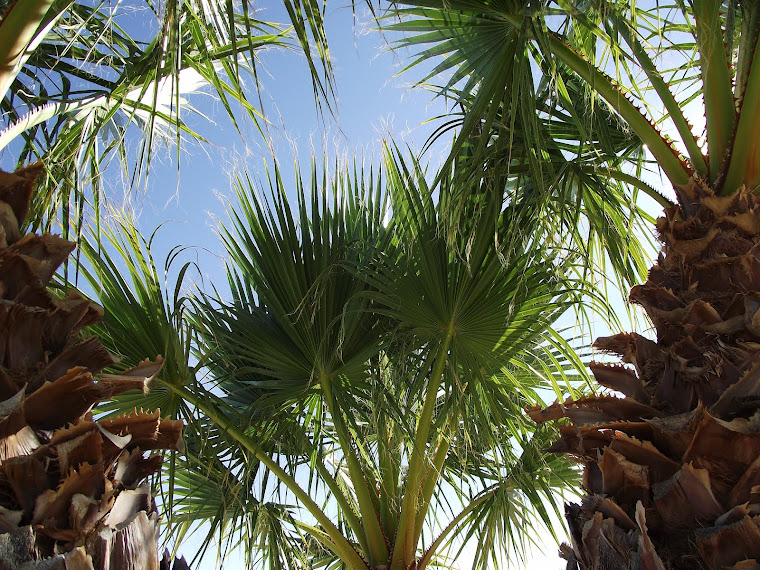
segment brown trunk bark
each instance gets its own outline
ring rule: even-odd
[[[157,374],[161,363],[146,362],[122,375],[97,374],[115,361],[95,337],[83,338],[78,332],[101,318],[101,308],[73,292],[60,299],[49,292],[46,285],[75,245],[52,235],[20,235],[19,222],[26,217],[33,184],[42,167],[32,165],[13,174],[0,172],[0,534],[0,569],[50,569],[147,570],[160,568],[157,547],[158,517],[150,488],[144,481],[161,467],[161,455],[144,456],[144,450],[177,450],[180,445],[181,422],[161,419],[159,413],[140,413],[97,421],[90,411],[100,401],[132,389],[147,390],[149,381]]]
[[[760,197],[743,190],[730,197],[718,197],[695,181],[684,191],[694,213],[686,217],[674,206],[657,222],[663,250],[646,283],[631,289],[630,300],[644,307],[656,330],[656,342],[633,333],[598,339],[594,347],[620,357],[625,365],[596,363],[591,366],[597,382],[625,396],[608,395],[555,404],[544,410],[529,410],[538,423],[562,417],[561,439],[550,449],[572,455],[583,464],[583,503],[565,507],[573,546],[560,549],[570,568],[593,569],[760,569],[760,311]]]

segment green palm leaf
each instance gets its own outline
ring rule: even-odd
[[[32,11],[34,2],[16,2],[1,24],[5,41],[0,42],[0,61],[20,43],[24,56],[10,69],[3,68],[0,78],[11,87],[0,92],[0,104],[4,124],[0,128],[0,149],[8,147],[19,165],[42,159],[47,171],[33,202],[33,227],[50,228],[61,212],[64,234],[73,229],[78,234],[85,222],[85,210],[93,207],[97,217],[103,196],[102,175],[112,163],[121,163],[131,188],[139,188],[148,175],[154,147],[159,141],[175,146],[179,165],[181,147],[190,140],[203,141],[186,120],[195,112],[187,98],[200,87],[210,85],[237,129],[240,109],[260,131],[265,123],[258,98],[258,53],[266,47],[281,47],[303,51],[309,66],[317,104],[332,105],[333,79],[323,27],[323,6],[316,0],[284,1],[286,12],[291,21],[292,29],[258,20],[249,2],[235,3],[219,0],[199,3],[183,0],[155,3],[61,2]],[[244,77],[251,74],[256,85],[252,93],[244,88]],[[130,149],[130,140],[140,140],[136,152]]]
[[[338,174],[329,193],[322,186],[314,166],[308,190],[299,179],[297,190],[299,198],[296,210],[292,212],[278,170],[271,181],[272,202],[267,202],[256,194],[250,181],[239,187],[240,210],[233,213],[234,229],[225,230],[225,241],[235,268],[229,272],[234,301],[217,311],[199,311],[202,320],[199,324],[209,343],[213,338],[212,366],[232,365],[237,379],[247,381],[241,374],[252,373],[251,381],[264,388],[299,392],[314,387],[320,375],[362,379],[368,358],[378,351],[378,337],[383,327],[367,317],[366,302],[356,301],[356,295],[367,287],[352,271],[353,265],[365,263],[354,245],[378,239],[385,210],[379,184],[370,174],[367,181],[360,172],[354,176]]]

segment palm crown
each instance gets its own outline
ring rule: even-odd
[[[292,213],[278,172],[273,176],[271,202],[254,195],[248,181],[241,181],[241,207],[226,240],[234,267],[230,271],[232,301],[201,299],[189,319],[186,299],[161,293],[157,273],[138,236],[125,226],[126,241],[113,243],[130,258],[131,287],[98,247],[84,247],[94,263],[91,275],[107,313],[102,335],[127,359],[164,350],[171,351],[161,383],[139,405],[160,408],[189,422],[186,459],[169,462],[169,492],[180,533],[204,518],[228,537],[241,536],[253,557],[255,542],[265,546],[261,554],[271,565],[333,563],[353,568],[433,564],[458,535],[483,537],[476,550],[477,565],[484,566],[499,559],[498,551],[510,542],[519,553],[533,516],[550,522],[544,501],[574,478],[565,461],[542,454],[551,430],[533,428],[521,414],[522,408],[538,402],[537,388],[573,393],[573,378],[583,366],[549,326],[582,293],[593,294],[582,265],[594,263],[572,251],[583,242],[587,252],[610,247],[612,261],[628,281],[639,273],[641,254],[628,235],[636,215],[616,180],[600,180],[594,169],[640,151],[640,142],[616,131],[608,110],[571,109],[574,119],[563,122],[569,140],[587,122],[610,121],[603,152],[580,151],[575,158],[560,144],[551,149],[551,169],[544,169],[529,143],[515,144],[506,169],[497,152],[481,148],[478,137],[454,145],[452,165],[441,170],[434,192],[418,162],[407,166],[398,151],[388,152],[385,187],[372,176],[336,174],[331,188],[314,176],[308,189],[299,182],[297,207]],[[598,242],[577,228],[575,217],[611,219],[621,223],[593,234]],[[577,196],[577,208],[571,216],[556,217],[554,191]],[[265,483],[273,477],[297,500],[300,510],[291,508]],[[472,177],[470,164],[484,164],[486,174]],[[136,398],[124,397],[112,407],[133,407]],[[189,351],[197,352],[198,365],[187,366]],[[312,471],[308,484],[300,482],[306,468]]]
[[[184,416],[191,422],[186,465],[208,465],[205,473],[179,469],[174,492],[187,497],[176,504],[176,523],[189,526],[204,518],[247,543],[249,556],[263,556],[272,566],[322,561],[354,568],[425,566],[441,559],[448,545],[461,545],[457,536],[485,536],[475,555],[481,567],[498,560],[506,544],[521,552],[525,533],[534,516],[549,524],[553,493],[575,480],[569,463],[540,451],[551,439],[551,430],[533,428],[520,410],[538,401],[537,390],[573,391],[579,378],[571,349],[548,327],[584,290],[584,282],[571,276],[576,259],[532,246],[540,237],[534,218],[519,208],[480,207],[473,215],[466,247],[452,247],[446,229],[454,177],[444,177],[435,203],[420,165],[393,151],[386,156],[385,180],[370,172],[337,173],[331,182],[314,174],[309,184],[297,183],[297,205],[292,209],[278,172],[273,175],[269,197],[258,196],[247,177],[239,180],[240,205],[224,238],[230,255],[231,301],[204,297],[195,302],[189,318],[198,340],[189,339],[208,378],[196,381],[168,378],[146,398],[165,396],[203,412],[202,420]],[[118,303],[119,296],[104,291],[99,299],[123,321],[106,320],[105,329],[115,346],[128,346],[133,327],[154,311],[135,303]],[[126,284],[114,269],[100,264],[94,282]],[[135,272],[137,291],[156,286],[137,286],[152,274]],[[283,504],[291,493],[299,509]],[[261,552],[251,546],[260,541],[268,546]],[[280,481],[274,489],[265,482],[273,477]],[[229,502],[230,485],[238,499]]]

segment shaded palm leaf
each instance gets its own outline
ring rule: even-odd
[[[296,212],[291,211],[279,173],[271,180],[272,204],[257,196],[250,181],[240,189],[241,210],[233,213],[234,231],[225,231],[225,242],[235,266],[230,272],[234,303],[216,311],[199,311],[202,319],[215,321],[199,323],[207,341],[214,341],[210,361],[224,378],[223,368],[232,368],[236,380],[289,394],[313,388],[321,375],[361,378],[366,367],[366,360],[378,351],[378,337],[383,327],[367,316],[366,305],[355,298],[366,286],[351,269],[362,260],[355,244],[378,239],[385,213],[379,182],[360,173],[345,176],[338,173],[328,194],[314,167],[308,190],[299,179],[297,190],[299,197]],[[251,372],[250,379],[242,375]]]

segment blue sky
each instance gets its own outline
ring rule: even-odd
[[[210,144],[185,144],[178,174],[174,149],[160,150],[154,159],[148,190],[131,195],[126,203],[139,217],[141,229],[148,233],[160,224],[166,222],[157,239],[159,249],[167,250],[179,243],[220,253],[222,248],[215,235],[218,219],[226,219],[225,200],[233,199],[232,176],[243,168],[255,179],[265,183],[267,165],[272,166],[272,148],[281,167],[286,184],[292,184],[296,161],[307,177],[311,156],[328,156],[329,165],[356,157],[367,165],[378,162],[382,140],[390,138],[419,152],[434,126],[423,122],[445,112],[447,106],[442,98],[434,99],[431,92],[410,85],[421,76],[418,70],[397,75],[410,60],[407,53],[390,51],[387,39],[370,27],[368,14],[358,7],[356,17],[350,6],[329,8],[326,23],[337,88],[334,118],[317,112],[305,58],[297,53],[283,50],[270,50],[261,54],[260,85],[266,118],[269,122],[266,141],[249,121],[240,121],[242,136],[236,131],[221,105],[209,96],[195,95],[190,102],[214,122],[195,116],[186,117],[191,127],[201,133]],[[259,17],[268,21],[287,21],[280,4],[271,0],[264,3]],[[206,276],[217,280],[221,273],[221,261],[198,250]],[[443,144],[426,155],[433,165],[441,160]]]

